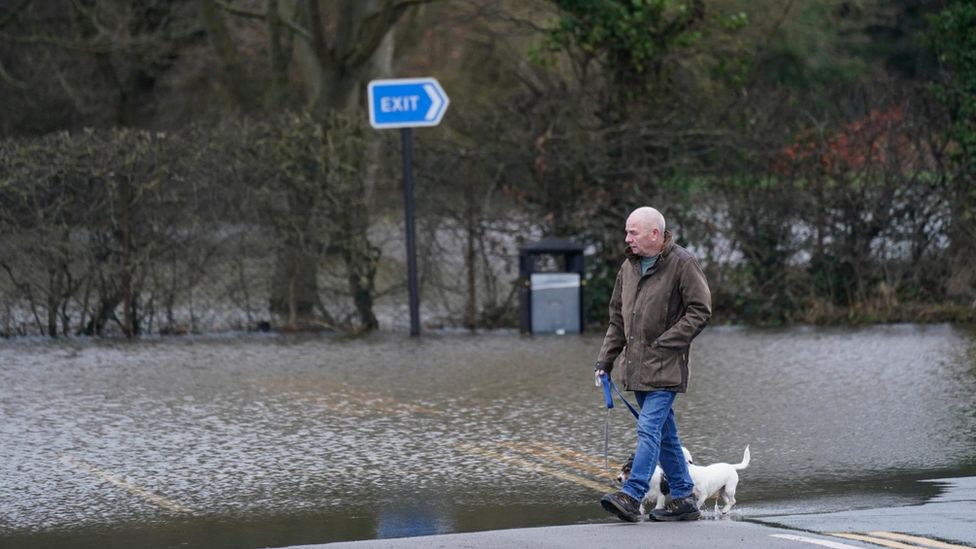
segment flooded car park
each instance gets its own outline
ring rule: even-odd
[[[429,333],[418,339],[388,332],[355,339],[326,336],[231,335],[120,342],[90,340],[0,342],[0,544],[16,547],[258,547],[608,520],[597,501],[634,445],[633,419],[622,406],[611,411],[609,468],[603,461],[604,396],[592,384],[592,364],[602,336],[531,336],[498,333]],[[684,443],[700,463],[740,460],[744,446],[751,445],[752,464],[742,472],[733,519],[921,503],[939,494],[939,486],[917,480],[976,474],[976,336],[971,329],[951,326],[894,325],[859,328],[797,328],[766,330],[731,327],[711,327],[697,340],[690,391],[676,405]]]

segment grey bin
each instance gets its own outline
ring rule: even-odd
[[[583,245],[555,237],[548,237],[542,240],[525,245],[520,251],[519,260],[519,327],[521,333],[580,333],[585,329],[583,311],[583,291],[586,284]]]
[[[581,333],[580,312],[581,308],[580,297],[581,276],[577,273],[532,273],[530,277],[531,309],[531,332],[536,333]]]

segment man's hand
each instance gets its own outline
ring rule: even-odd
[[[597,369],[599,370],[595,370],[595,386],[597,387],[601,387],[602,385],[602,378],[605,373],[603,369]]]

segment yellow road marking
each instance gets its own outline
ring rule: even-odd
[[[359,416],[371,415],[377,412],[387,414],[438,414],[439,411],[424,406],[403,401],[381,394],[377,391],[364,389],[347,384],[320,379],[247,378],[247,381],[257,386],[288,394],[291,398],[312,403],[340,413]]]
[[[118,476],[100,469],[86,462],[68,455],[64,455],[59,459],[62,463],[69,466],[89,473],[124,490],[149,502],[169,510],[180,513],[192,513],[191,510],[173,501],[134,484]]]
[[[590,455],[568,448],[562,447],[549,443],[541,441],[531,443],[535,446],[564,454],[570,456],[574,456],[583,461],[593,464],[602,469],[604,468],[599,465],[600,461],[597,457]],[[612,460],[608,460],[608,466],[614,472],[619,471],[623,464]]]
[[[434,413],[420,407],[407,404],[399,404],[391,406],[382,404],[377,401],[350,400],[344,399],[336,401],[331,398],[312,395],[291,395],[297,400],[308,402],[338,413],[360,417],[370,416],[378,413],[391,415],[417,413]]]
[[[545,443],[539,442],[526,443],[522,442],[500,442],[503,446],[535,456],[543,458],[593,474],[602,476],[619,469],[620,465],[610,462],[610,471],[603,467],[593,463],[591,457],[567,448],[563,448]],[[567,459],[562,455],[571,455],[578,459]]]
[[[533,462],[503,454],[468,444],[462,444],[458,447],[464,451],[493,460],[512,464],[525,469],[545,474],[553,477],[580,485],[598,492],[604,493],[609,490],[608,486],[593,481],[574,474],[544,466]]]
[[[919,549],[919,546],[906,544],[896,541],[861,534],[845,533],[830,533],[829,535],[857,541],[860,541],[880,545],[894,549]]]
[[[802,536],[787,534],[771,534],[770,537],[811,544],[827,547],[834,549],[860,549],[854,546],[829,540],[824,540]]]
[[[965,546],[947,543],[922,537],[898,533],[882,531],[873,531],[867,533],[868,535],[890,539],[898,541],[902,541],[933,548],[940,549],[970,549]]]

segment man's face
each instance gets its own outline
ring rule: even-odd
[[[655,255],[660,252],[660,238],[661,236],[659,228],[649,228],[632,217],[629,217],[625,225],[626,235],[625,241],[634,254],[647,257]]]

